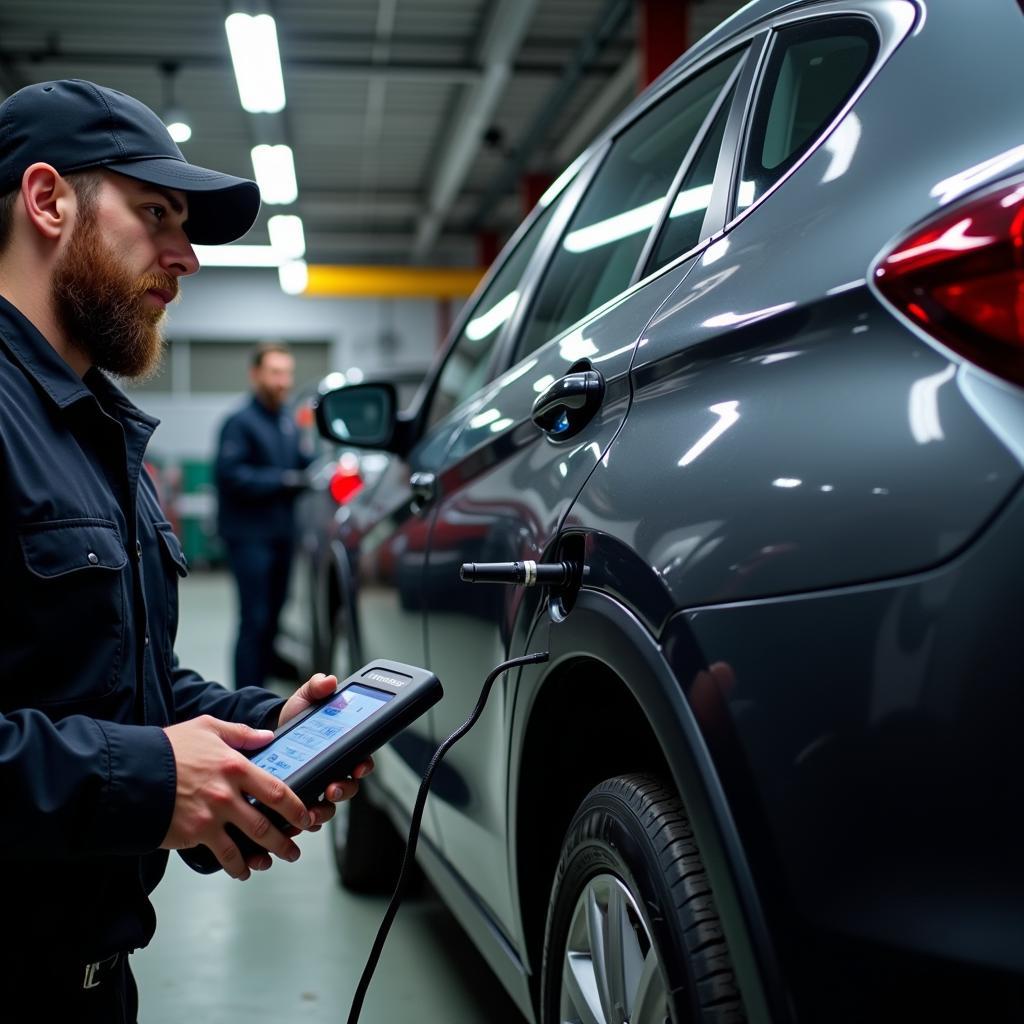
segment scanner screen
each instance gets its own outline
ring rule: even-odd
[[[252,758],[253,763],[281,779],[285,779],[393,698],[392,694],[358,684],[350,684],[316,712],[265,748]]]

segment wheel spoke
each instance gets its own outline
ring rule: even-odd
[[[623,990],[623,1019],[632,1021],[644,969],[644,955],[634,922],[629,913],[628,901],[623,898],[618,930],[618,940]],[[649,956],[654,956],[652,947]]]
[[[588,954],[567,952],[563,966],[561,1017],[568,1024],[608,1024],[602,1012],[592,960]]]
[[[606,941],[604,974],[607,979],[610,1006],[614,1012],[610,1019],[620,1022],[629,1020],[629,995],[631,987],[627,978],[626,950],[633,934],[628,912],[629,903],[624,889],[615,883],[608,885],[606,925]]]
[[[608,915],[599,903],[597,883],[593,882],[588,886],[586,894],[587,928],[593,966],[604,1019],[610,1023],[621,1024],[616,1019],[610,993],[610,980],[608,974]],[[604,885],[606,893],[611,887]]]
[[[642,965],[642,969],[634,995],[633,1011],[629,1019],[630,1024],[664,1024],[668,1018],[667,1009],[667,994],[653,945]]]

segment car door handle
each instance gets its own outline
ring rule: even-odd
[[[410,486],[412,493],[412,507],[414,512],[418,513],[435,499],[437,494],[437,483],[435,474],[428,472],[416,472],[410,475]]]
[[[572,436],[584,427],[598,411],[603,400],[605,389],[604,379],[598,370],[589,369],[570,373],[551,384],[534,402],[532,410],[532,421],[552,439],[560,440]]]

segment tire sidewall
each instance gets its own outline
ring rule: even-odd
[[[554,1024],[559,1020],[562,971],[568,931],[579,896],[591,878],[608,873],[620,879],[633,896],[654,944],[669,996],[673,1024],[689,1024],[697,1019],[689,995],[693,988],[686,969],[687,958],[680,924],[675,914],[664,911],[674,906],[656,854],[630,807],[610,793],[594,792],[583,803],[569,829],[553,885],[545,937],[542,978],[542,1024]]]

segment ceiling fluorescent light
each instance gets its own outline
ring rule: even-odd
[[[245,110],[252,113],[275,113],[285,107],[285,96],[275,22],[272,16],[264,14],[255,17],[236,12],[226,18],[225,25],[241,103]]]
[[[300,260],[305,254],[305,243],[302,219],[294,215],[276,215],[269,218],[268,223],[268,229],[272,247],[278,254],[282,263],[292,260]]]
[[[169,134],[175,143],[180,144],[190,140],[192,133],[191,128],[183,116],[178,111],[172,114],[167,115],[167,122],[166,126]]]
[[[279,268],[279,281],[282,289],[286,294],[295,295],[303,293],[308,285],[308,269],[305,260],[295,260],[282,264]]]
[[[292,150],[288,145],[257,145],[251,149],[252,164],[263,202],[270,204],[287,204],[295,201],[298,193]]]
[[[197,245],[193,247],[201,267],[213,266],[226,267],[278,267],[281,263],[281,258],[272,245],[261,245],[231,244],[209,246]]]

